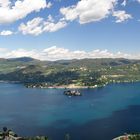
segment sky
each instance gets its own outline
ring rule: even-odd
[[[0,58],[6,58],[25,57],[23,56],[31,57],[42,60],[74,59],[93,58],[117,58],[140,59],[140,0],[0,0]]]

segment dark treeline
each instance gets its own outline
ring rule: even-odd
[[[13,72],[6,74],[0,74],[0,80],[7,81],[17,81],[23,83],[41,83],[45,82],[51,85],[55,84],[58,85],[65,85],[75,83],[78,81],[80,81],[85,86],[97,84],[99,81],[100,76],[101,78],[101,74],[98,72],[93,72],[83,75],[82,76],[79,72],[73,71],[60,71],[51,73],[47,75],[43,75],[40,71],[32,73],[24,73],[20,71],[15,71],[17,72]]]

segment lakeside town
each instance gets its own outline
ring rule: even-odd
[[[110,59],[112,58],[100,59],[89,59],[58,61],[42,61],[31,58],[27,58],[25,57],[23,58],[18,58],[10,60],[11,59],[1,59],[0,62],[1,67],[0,68],[0,81],[3,82],[7,82],[20,83],[24,84],[27,88],[67,88],[71,89],[88,88],[93,88],[102,87],[110,83],[119,83],[136,82],[140,81],[140,61],[138,60],[131,60],[122,58]]]

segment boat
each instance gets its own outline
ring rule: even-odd
[[[82,94],[77,90],[67,90],[63,92],[65,93],[63,94],[70,96],[81,96]]]

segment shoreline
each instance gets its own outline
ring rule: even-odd
[[[106,84],[102,85],[86,86],[78,86],[73,84],[71,85],[66,86],[68,85],[54,86],[48,86],[36,85],[32,84],[34,85],[25,85],[26,88],[35,88],[48,89],[93,89],[106,86]]]
[[[97,88],[98,86],[99,85],[91,86],[78,86],[74,85],[76,86],[50,86],[45,88],[54,89],[84,89],[93,88]]]
[[[107,85],[112,84],[118,84],[123,83],[121,84],[126,83],[135,83],[140,82],[140,80],[136,81],[124,81],[126,80],[122,81],[111,82],[107,82],[101,85],[97,85],[97,84],[93,86],[80,86],[72,84],[68,85],[54,86],[50,86],[44,85],[41,83],[25,83],[18,81],[8,81],[0,80],[0,83],[15,84],[21,84],[27,88],[33,88],[48,89],[92,89],[104,87]]]
[[[73,84],[66,86],[68,85],[54,86],[42,86],[41,83],[38,87],[36,82],[35,84],[33,83],[32,83],[28,85],[26,85],[26,84],[19,81],[8,81],[0,80],[0,83],[5,83],[9,84],[7,83],[12,84],[21,84],[25,86],[27,88],[35,88],[50,89],[91,89],[105,86],[107,85],[101,85],[87,86],[78,86]]]
[[[128,81],[124,80],[125,81],[119,81],[111,82],[107,82],[103,84],[97,85],[97,84],[93,86],[80,86],[72,84],[68,85],[54,86],[50,86],[39,84],[35,83],[37,84],[30,83],[29,85],[25,85],[26,88],[34,88],[49,89],[90,89],[101,88],[106,86],[110,84],[119,84],[123,83],[121,84],[126,83],[135,83],[140,82],[140,80],[134,81],[135,80],[131,81],[132,80]]]

